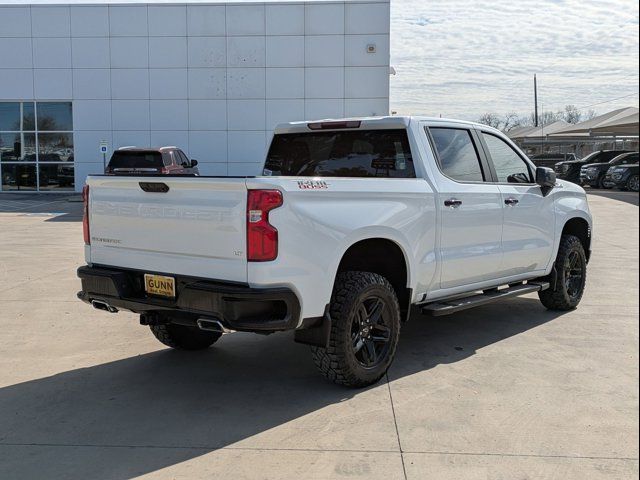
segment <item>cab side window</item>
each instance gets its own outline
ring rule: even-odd
[[[498,182],[505,183],[533,183],[531,172],[529,166],[521,156],[517,154],[515,150],[503,140],[498,137],[488,133],[482,132],[483,138],[486,144],[498,178]]]
[[[485,180],[478,153],[469,130],[464,129],[437,127],[430,127],[429,130],[433,139],[434,145],[438,155],[439,165],[442,172],[450,178],[459,182],[482,182]]]

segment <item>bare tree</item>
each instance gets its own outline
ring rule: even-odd
[[[562,118],[567,122],[571,124],[576,124],[581,122],[583,115],[581,111],[574,105],[566,105],[562,114]]]
[[[500,128],[502,124],[502,121],[499,115],[495,113],[485,113],[479,117],[478,122],[479,123],[490,126],[496,128]]]
[[[506,114],[502,123],[502,128],[504,132],[509,131],[517,127],[523,126],[523,120],[516,112],[511,112]]]

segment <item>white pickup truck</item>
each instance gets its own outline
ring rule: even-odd
[[[592,221],[584,191],[572,183],[557,181],[551,169],[536,168],[506,136],[492,128],[467,122],[413,117],[388,117],[293,123],[277,127],[267,156],[263,176],[243,178],[164,176],[89,176],[85,190],[84,240],[87,265],[77,270],[83,286],[77,297],[99,309],[112,312],[122,309],[140,314],[140,319],[165,346],[190,350],[208,348],[227,330],[269,333],[295,330],[295,341],[311,345],[314,361],[321,372],[336,383],[357,388],[375,383],[385,374],[394,357],[402,323],[408,320],[411,305],[419,305],[424,315],[443,315],[514,296],[537,291],[545,308],[560,310],[575,309],[583,294],[590,251]]]

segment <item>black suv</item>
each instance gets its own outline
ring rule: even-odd
[[[609,189],[614,187],[635,192],[640,191],[640,179],[639,175],[640,167],[636,160],[636,164],[630,165],[624,165],[614,166],[609,169],[604,179],[604,183]]]
[[[579,160],[575,153],[542,153],[540,154],[536,154],[529,157],[536,166],[551,168],[554,168],[555,164],[559,162]]]
[[[598,163],[607,163],[619,155],[633,152],[626,150],[604,150],[594,152],[580,160],[560,162],[555,165],[555,170],[558,178],[578,184],[580,183],[580,175],[581,169],[584,165]]]
[[[198,175],[197,160],[189,160],[182,150],[173,146],[166,147],[152,148],[124,147],[117,150],[113,153],[105,172],[106,174],[121,175],[129,175],[133,174],[138,175],[150,174],[183,175]]]
[[[605,177],[611,167],[622,165],[630,165],[639,163],[639,155],[636,151],[635,153],[626,153],[616,157],[608,163],[597,163],[586,165],[581,168],[580,177],[581,183],[592,187],[603,188],[607,188]]]

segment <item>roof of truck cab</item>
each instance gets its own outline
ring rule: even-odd
[[[312,124],[361,121],[361,129],[397,129],[406,128],[414,121],[425,121],[431,123],[451,123],[462,124],[476,127],[491,128],[484,125],[462,120],[423,116],[382,116],[378,117],[361,117],[339,118],[291,122],[279,124],[274,131],[275,134],[279,134],[309,132],[308,124]],[[326,130],[333,130],[329,128]]]

